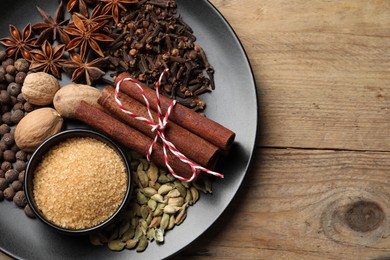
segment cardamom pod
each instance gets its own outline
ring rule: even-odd
[[[193,200],[192,195],[190,190],[188,190],[190,189],[186,190],[186,194],[185,198],[186,204],[187,202],[190,206],[191,205],[193,204]]]
[[[199,191],[194,187],[190,187],[190,191],[192,196],[192,202],[193,204],[197,202],[199,198]]]
[[[175,180],[174,183],[175,188],[180,192],[180,196],[183,197],[187,196],[186,195],[186,189],[183,185],[181,181],[177,180]]]
[[[176,207],[180,207],[184,205],[184,198],[180,197],[176,197],[178,198],[169,198],[168,201],[168,205],[174,206]]]
[[[147,204],[148,200],[148,198],[140,191],[142,190],[138,190],[136,194],[136,199],[138,203],[142,205]]]
[[[150,198],[152,199],[159,203],[165,203],[168,201],[166,200],[162,197],[163,196],[159,194],[155,194]]]
[[[135,228],[132,227],[130,228],[121,236],[121,240],[124,241],[126,241],[133,238],[135,234]]]
[[[163,196],[165,195],[172,190],[173,190],[174,186],[173,188],[173,185],[169,184],[165,184],[163,185],[159,188],[158,193],[159,194]]]
[[[180,197],[181,194],[180,193],[178,189],[174,189],[170,191],[169,191],[167,195],[164,197],[169,198],[175,198]]]
[[[175,225],[175,215],[171,215],[169,221],[168,228],[167,226],[166,230],[171,230]]]
[[[154,217],[159,216],[163,214],[163,209],[165,206],[165,204],[161,203],[159,203],[156,208],[156,209],[153,213],[153,215]]]
[[[164,208],[163,212],[171,215],[176,213],[180,208],[175,207],[171,205],[166,205]]]
[[[161,243],[164,242],[164,232],[160,229],[155,229],[154,232],[154,238],[157,242]]]
[[[108,248],[113,251],[119,251],[123,250],[126,245],[126,243],[121,241],[122,240],[113,240],[108,243]]]
[[[162,217],[160,216],[156,216],[158,217],[154,217],[149,225],[150,228],[156,228],[160,225]]]
[[[119,228],[119,232],[118,236],[120,237],[126,232],[130,229],[130,222],[128,221],[123,221],[120,227]]]
[[[161,220],[160,227],[161,230],[165,230],[168,227],[169,223],[170,215],[165,213],[164,213]]]
[[[155,210],[157,206],[157,202],[155,200],[151,199],[149,199],[148,203],[147,203],[149,208],[153,211]]]
[[[142,236],[139,241],[137,246],[135,250],[138,252],[143,252],[147,247],[149,242],[148,241],[146,237],[144,236]]]
[[[176,225],[180,225],[183,222],[187,215],[187,212],[184,208],[180,211],[179,212],[177,216],[176,215],[175,223]]]
[[[149,241],[153,241],[154,239],[155,229],[153,228],[149,228],[147,232],[147,235],[146,236]]]
[[[158,178],[158,167],[152,162],[149,167],[147,171],[146,172],[150,180],[150,186],[152,186],[157,182]]]
[[[142,192],[145,196],[150,198],[151,197],[156,194],[157,194],[157,192],[154,188],[150,187],[146,187],[141,190]]]
[[[138,243],[138,240],[134,239],[130,239],[126,241],[126,246],[124,246],[128,249],[132,249],[136,247]]]
[[[89,236],[89,240],[92,245],[99,246],[103,245],[104,244],[100,241],[100,237],[96,234],[90,234]]]

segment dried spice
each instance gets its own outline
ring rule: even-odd
[[[66,28],[64,29],[66,32],[74,37],[67,45],[66,50],[71,51],[80,46],[80,52],[81,58],[85,58],[84,57],[90,48],[102,57],[104,57],[103,51],[101,49],[98,42],[109,42],[114,40],[112,38],[104,34],[97,32],[100,29],[102,22],[93,26],[89,28],[85,26],[82,20],[76,15],[72,16],[75,28]]]
[[[102,70],[107,62],[107,58],[99,58],[89,61],[83,61],[88,58],[83,59],[79,54],[73,53],[70,61],[65,61],[61,64],[65,72],[72,73],[72,81],[77,83],[81,83],[85,82],[89,85],[92,85],[94,81],[102,77],[106,73]]]
[[[116,23],[120,22],[119,21],[120,10],[126,11],[126,9],[125,5],[127,4],[131,4],[138,3],[138,0],[101,0],[99,1],[105,4],[103,8],[103,13],[106,13],[111,12],[113,18]]]
[[[49,40],[52,42],[58,40],[62,43],[66,44],[70,41],[70,37],[66,34],[63,27],[69,23],[69,19],[64,19],[63,1],[61,1],[57,9],[55,14],[55,18],[53,18],[43,10],[37,6],[37,9],[44,21],[43,23],[39,23],[35,24],[32,28],[40,32],[40,34],[37,39],[36,44],[42,44],[45,40]]]
[[[64,54],[65,50],[65,45],[61,44],[53,47],[46,39],[42,46],[41,50],[36,49],[30,51],[33,60],[30,66],[30,70],[35,71],[41,71],[52,74],[57,78],[61,78],[61,68],[62,58]]]
[[[22,33],[13,25],[9,25],[9,30],[11,37],[4,38],[0,39],[0,43],[7,47],[6,54],[10,57],[18,58],[21,54],[26,60],[31,60],[30,50],[34,47],[36,40],[35,38],[31,38],[32,34],[32,28],[30,23],[23,29]]]
[[[86,16],[88,16],[88,9],[87,4],[85,0],[69,0],[67,6],[67,10],[70,14],[71,13],[77,9],[82,14]]]

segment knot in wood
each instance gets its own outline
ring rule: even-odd
[[[348,226],[353,230],[359,232],[363,232],[363,233],[372,231],[378,228],[382,224],[385,219],[385,215],[381,207],[377,204],[373,202],[363,201],[358,201],[351,205],[345,214],[345,221]]]

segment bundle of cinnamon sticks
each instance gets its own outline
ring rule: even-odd
[[[191,160],[206,168],[213,170],[221,154],[226,154],[229,150],[231,145],[234,141],[235,133],[214,121],[205,117],[178,103],[171,112],[167,126],[165,130],[165,135],[169,141],[173,143],[179,151]],[[146,155],[151,144],[156,134],[151,131],[151,126],[144,122],[134,118],[124,113],[115,101],[115,91],[113,87],[107,86],[101,93],[97,103],[102,107],[100,109],[85,102],[81,102],[76,109],[75,117],[81,121],[101,132],[127,147],[141,154]],[[141,92],[132,81],[122,81],[120,91],[118,97],[124,107],[128,110],[142,117],[148,117],[148,111]],[[192,168],[168,151],[168,162],[176,173],[184,178],[190,178],[192,174]],[[136,82],[142,87],[145,96],[148,100],[152,109],[151,113],[155,121],[157,121],[157,101],[155,91],[139,82]],[[165,167],[165,163],[163,150],[161,142],[156,144],[151,155],[151,159],[160,166]],[[160,103],[163,115],[165,114],[172,101],[168,97],[160,96]],[[127,73],[122,73],[115,79],[115,85],[122,79],[132,77]]]

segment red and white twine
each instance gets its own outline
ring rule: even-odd
[[[177,149],[173,143],[169,141],[164,132],[168,123],[169,117],[177,101],[173,100],[168,108],[167,112],[163,116],[160,103],[160,90],[162,78],[169,71],[166,68],[161,74],[158,81],[156,84],[156,91],[157,113],[158,122],[155,122],[149,102],[141,86],[138,81],[132,78],[123,78],[116,84],[115,93],[115,100],[119,108],[128,115],[136,119],[144,122],[151,126],[151,131],[157,133],[148,150],[147,157],[149,162],[153,149],[159,138],[161,139],[163,146],[164,160],[167,168],[174,177],[180,180],[189,182],[195,179],[200,172],[204,172],[222,178],[225,176],[217,172],[208,169],[194,162],[188,158]],[[135,85],[139,90],[145,102],[149,118],[142,117],[126,109],[122,104],[118,97],[121,85],[124,81],[129,81],[135,84]],[[192,175],[190,178],[186,178],[179,175],[173,170],[169,163],[168,159],[167,150],[168,150],[183,162],[191,167]]]

